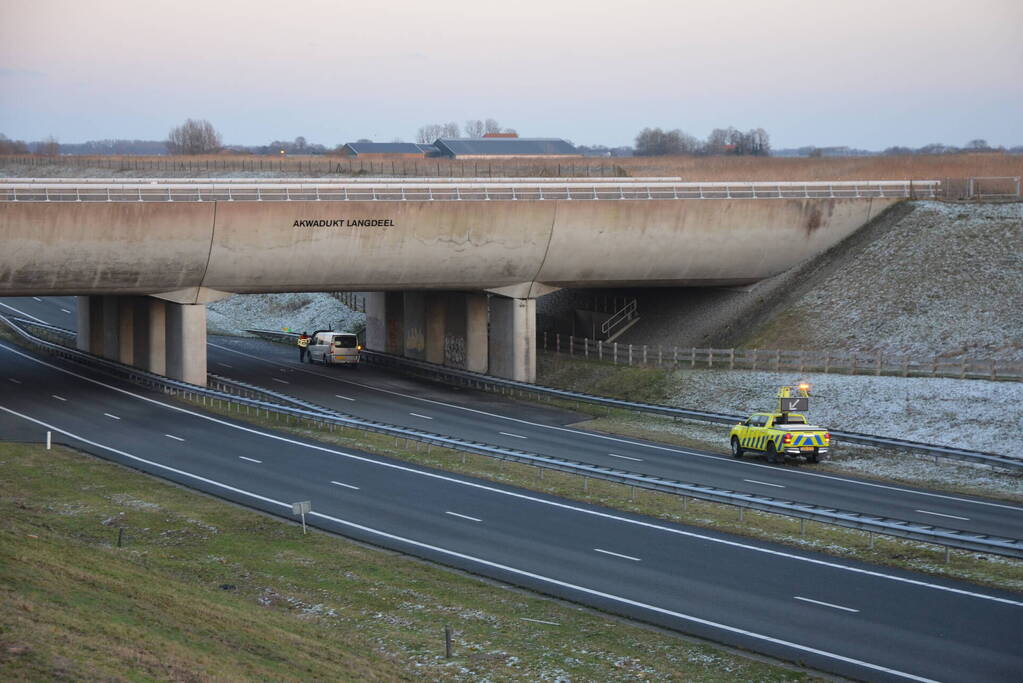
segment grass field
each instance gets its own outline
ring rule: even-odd
[[[0,443],[0,680],[281,680],[614,680],[774,681],[807,680],[808,675],[716,647],[606,617],[590,611],[319,533],[303,536],[299,527],[73,451]],[[444,658],[443,628],[454,629],[454,657]]]
[[[70,176],[121,175],[162,177],[211,175],[224,176],[232,173],[304,176],[356,175],[533,177],[538,176],[681,176],[685,181],[860,180],[938,179],[995,176],[1023,176],[1023,155],[979,153],[967,154],[824,158],[752,157],[653,157],[470,161],[442,159],[366,161],[330,156],[276,158],[247,155],[229,155],[157,157],[35,157],[24,163],[25,157],[0,157],[0,172],[12,175]]]

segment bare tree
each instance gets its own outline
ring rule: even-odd
[[[454,122],[448,122],[442,126],[441,137],[450,138],[458,138],[461,136],[458,124]]]
[[[486,129],[484,121],[476,119],[478,120],[466,120],[464,127],[464,131],[467,137],[472,138],[478,138],[482,137]]]
[[[60,145],[56,138],[51,135],[40,143],[37,148],[37,153],[47,156],[54,157],[59,156],[60,152]]]
[[[12,140],[0,132],[0,154],[27,154],[29,151],[27,144],[21,140]]]
[[[487,118],[484,122],[484,134],[489,134],[506,132],[508,131],[503,130],[497,120],[491,118]]]
[[[215,130],[210,122],[204,119],[200,120],[187,119],[185,123],[171,130],[166,143],[168,151],[172,154],[204,154],[218,151],[222,147],[220,134]]]
[[[420,143],[432,143],[438,138],[442,136],[444,130],[444,126],[440,124],[427,124],[419,128],[416,137],[416,141]]]

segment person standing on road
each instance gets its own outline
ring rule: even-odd
[[[308,347],[310,343],[310,338],[307,332],[303,332],[298,338],[297,342],[300,352],[300,362],[304,362],[309,355],[309,360],[311,363],[311,356],[309,353]]]

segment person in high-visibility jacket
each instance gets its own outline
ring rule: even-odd
[[[298,337],[297,342],[300,352],[300,362],[304,362],[309,354],[308,346],[309,346],[311,339],[306,331],[304,332]]]

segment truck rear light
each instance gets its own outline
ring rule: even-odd
[[[829,443],[830,439],[830,433],[825,433],[824,436],[824,441],[825,443]]]
[[[361,351],[363,347],[361,346],[363,345],[357,345],[356,348],[357,351]]]
[[[788,444],[790,444],[793,440],[793,435],[790,433],[786,433],[783,438],[783,443]]]

